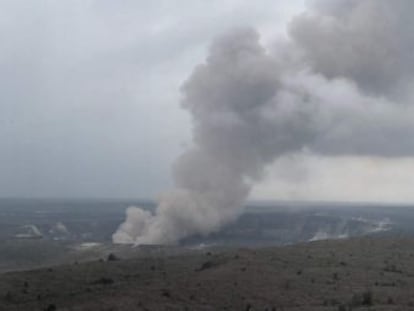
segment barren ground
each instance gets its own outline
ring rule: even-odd
[[[279,248],[245,249],[218,251],[204,251],[197,254],[170,256],[159,256],[111,261],[98,261],[47,268],[30,271],[0,274],[0,310],[45,310],[49,311],[58,310],[110,310],[114,311],[129,310],[306,310],[414,310],[414,239],[384,239],[360,238],[347,240],[324,241]]]

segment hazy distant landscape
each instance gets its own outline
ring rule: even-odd
[[[125,208],[131,205],[139,205],[151,211],[156,205],[150,201],[94,200],[30,200],[0,199],[0,311],[23,311],[28,310],[51,311],[59,310],[72,311],[103,310],[109,311],[146,310],[257,310],[265,311],[282,310],[296,311],[412,310],[414,303],[409,290],[413,284],[414,231],[411,225],[414,220],[414,207],[397,205],[321,203],[311,202],[251,202],[237,221],[208,236],[192,236],[175,245],[118,245],[112,243],[112,236],[124,218]]]
[[[0,271],[31,268],[41,266],[104,258],[112,252],[128,257],[147,254],[148,248],[144,251],[139,247],[133,248],[129,245],[113,245],[112,235],[124,218],[125,208],[131,205],[140,205],[151,211],[156,205],[149,201],[85,200],[30,200],[2,199],[0,203]],[[341,239],[364,236],[414,236],[414,230],[411,225],[414,220],[414,209],[409,206],[401,206],[325,203],[254,202],[248,205],[243,215],[235,222],[208,236],[191,236],[168,250],[177,252],[210,248],[280,246],[327,239]]]

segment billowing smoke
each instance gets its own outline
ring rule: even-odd
[[[198,66],[182,87],[183,96],[182,105],[191,114],[193,122],[193,147],[176,161],[173,171],[176,189],[163,196],[154,214],[139,208],[132,207],[127,210],[126,220],[113,236],[114,243],[151,244],[175,243],[183,238],[196,234],[206,235],[237,218],[253,184],[261,178],[267,166],[280,156],[305,149],[316,153],[333,154],[362,154],[382,156],[394,156],[413,155],[414,141],[411,136],[414,132],[410,87],[413,83],[414,55],[410,52],[414,49],[413,26],[409,14],[414,8],[414,2],[407,0],[327,0],[315,2],[307,11],[293,19],[289,26],[289,37],[282,43],[277,43],[275,51],[270,52],[261,45],[258,33],[251,29],[236,30],[215,40],[211,46],[205,63]]]
[[[295,43],[301,47],[305,56],[304,60],[316,71],[329,78],[342,77],[349,79],[354,82],[363,90],[376,94],[396,95],[411,83],[414,70],[414,24],[412,20],[412,14],[414,7],[414,2],[409,0],[398,0],[394,1],[382,0],[317,0],[315,5],[301,15],[294,18],[290,25],[290,34]]]

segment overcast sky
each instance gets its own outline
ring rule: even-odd
[[[300,9],[301,1],[275,1],[265,0],[256,2],[228,0],[207,1],[197,0],[161,1],[142,1],[78,0],[62,1],[0,0],[0,115],[1,121],[0,196],[152,197],[170,185],[170,164],[190,141],[190,124],[187,115],[179,106],[179,86],[189,75],[195,65],[203,60],[208,45],[212,38],[235,27],[253,25],[272,35],[282,31],[288,17]]]
[[[190,74],[195,66],[203,61],[207,54],[207,47],[214,37],[240,26],[251,26],[258,30],[263,44],[271,49],[278,37],[284,35],[287,24],[292,17],[304,10],[304,0],[259,0],[255,1],[233,0],[156,0],[150,1],[72,0],[68,1],[0,0],[0,143],[0,197],[104,197],[153,198],[171,186],[170,166],[174,159],[191,144],[191,125],[187,112],[180,108],[180,87]],[[414,193],[410,187],[414,182],[414,162],[410,157],[398,158],[383,158],[364,156],[318,156],[305,154],[282,157],[269,169],[266,180],[255,187],[252,197],[256,199],[409,201],[414,201]]]

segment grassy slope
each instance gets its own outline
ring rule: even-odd
[[[288,310],[414,310],[414,240],[371,239],[366,238],[343,241],[327,241],[280,248],[249,250],[231,250],[224,252],[203,253],[198,255],[153,257],[106,262],[93,262],[69,265],[24,272],[8,273],[0,276],[0,310],[56,310],[89,310]]]

